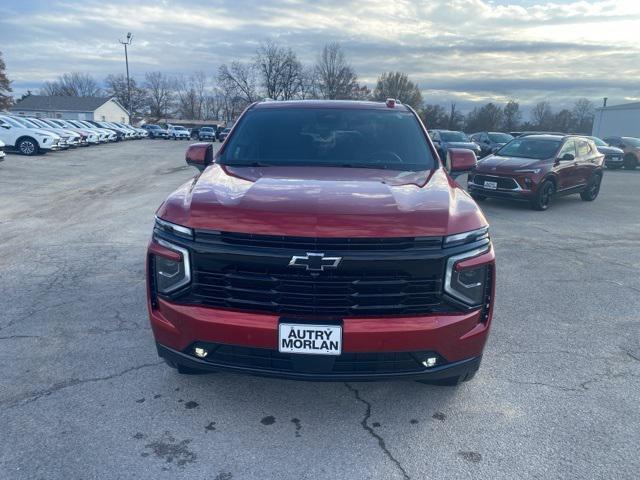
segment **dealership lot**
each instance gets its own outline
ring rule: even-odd
[[[635,478],[640,468],[637,452],[640,416],[640,210],[637,199],[640,171],[606,171],[599,199],[583,203],[577,195],[558,199],[548,212],[533,212],[529,206],[488,200],[482,204],[491,226],[498,259],[497,302],[492,332],[480,372],[474,380],[455,389],[404,382],[372,383],[307,383],[222,374],[181,377],[156,357],[145,308],[144,255],[156,208],[171,190],[192,177],[195,171],[184,164],[185,143],[145,140],[28,158],[10,154],[0,166],[0,350],[0,478],[209,478],[222,480],[260,478]]]

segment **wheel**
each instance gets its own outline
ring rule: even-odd
[[[581,199],[584,201],[592,201],[596,199],[599,193],[602,178],[601,175],[596,174],[591,177],[588,184],[586,188],[580,193]]]
[[[36,141],[29,137],[20,139],[17,145],[17,147],[20,153],[27,156],[31,156],[36,155],[39,151],[39,147]]]
[[[632,154],[626,154],[624,157],[624,168],[627,169],[631,170],[635,169],[638,165],[638,159]]]
[[[471,193],[470,195],[475,201],[480,202],[484,201],[487,197],[483,195],[480,195],[475,193]]]
[[[551,199],[555,192],[555,186],[552,180],[545,180],[538,188],[535,198],[531,202],[531,208],[535,210],[543,211],[548,209]]]

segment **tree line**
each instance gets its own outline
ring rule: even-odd
[[[305,65],[292,49],[270,40],[258,46],[252,59],[244,62],[236,61],[221,65],[213,75],[200,70],[190,75],[171,75],[161,72],[146,72],[142,81],[131,78],[128,86],[124,74],[106,76],[102,85],[89,74],[77,72],[65,73],[54,81],[44,83],[39,93],[45,95],[88,96],[112,96],[131,111],[133,121],[143,118],[158,120],[169,118],[233,121],[248,104],[263,98],[278,100],[307,99],[370,100],[383,101],[390,97],[414,107],[429,128],[443,128],[470,132],[532,130],[590,133],[595,109],[593,103],[584,98],[576,101],[570,109],[566,108],[554,111],[549,101],[542,101],[533,106],[526,122],[518,102],[512,99],[502,105],[495,102],[476,107],[465,115],[453,101],[448,107],[425,102],[418,84],[410,79],[407,73],[397,71],[385,72],[379,76],[372,90],[358,80],[358,76],[339,43],[329,43],[322,48],[313,64]],[[6,78],[0,52],[0,101],[8,106],[10,101],[10,83]]]

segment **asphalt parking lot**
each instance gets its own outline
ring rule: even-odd
[[[157,358],[145,308],[144,257],[156,207],[176,187],[196,172],[184,164],[185,142],[141,140],[28,158],[10,154],[0,165],[0,368],[0,479],[204,478],[222,480],[240,479],[609,478],[637,478],[640,467],[637,446],[640,440],[640,272],[640,171],[607,171],[599,198],[593,203],[582,202],[577,195],[560,199],[546,212],[533,212],[523,205],[488,200],[482,204],[490,223],[498,260],[497,299],[493,328],[481,370],[473,381],[456,388],[428,386],[412,382],[364,383],[308,383],[223,374],[180,376]]]

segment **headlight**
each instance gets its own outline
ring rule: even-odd
[[[444,247],[450,247],[470,243],[481,240],[489,238],[489,228],[490,227],[486,226],[479,229],[474,230],[458,234],[450,235],[444,238]]]
[[[193,234],[192,229],[166,221],[156,217],[155,220],[155,227],[161,230],[183,238],[193,239]]]
[[[459,264],[464,261],[480,255],[489,251],[490,245],[484,247],[450,257],[447,262],[444,289],[446,293],[470,307],[478,307],[483,304],[488,278],[488,271],[489,265],[487,264],[465,268],[461,268]]]
[[[515,170],[514,173],[524,173],[537,174],[539,173],[541,169],[540,168],[536,168],[534,169],[527,169]]]
[[[155,285],[158,292],[165,294],[172,292],[188,284],[191,280],[190,269],[189,254],[188,250],[184,248],[165,241],[161,239],[155,239],[158,244],[175,253],[175,255],[165,256],[155,254],[153,259],[154,263]]]

